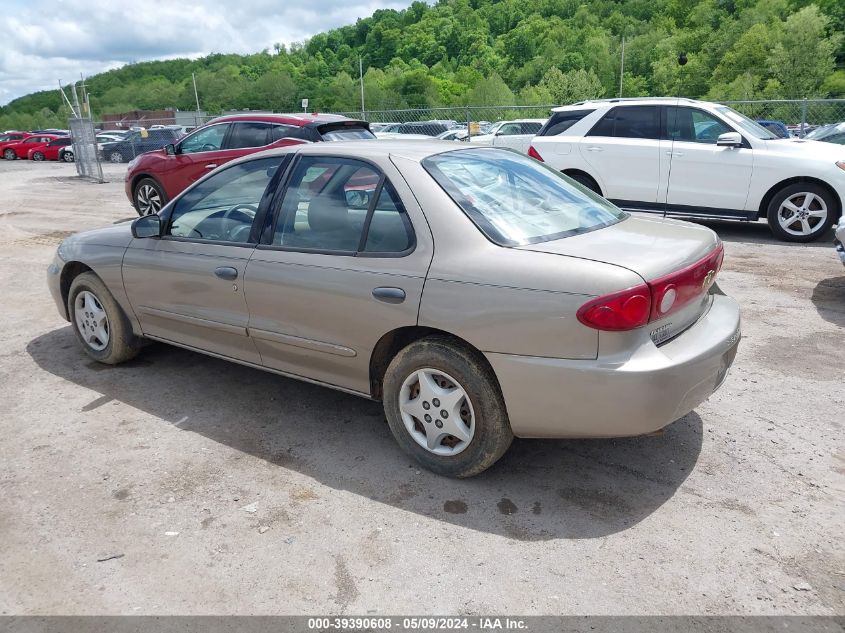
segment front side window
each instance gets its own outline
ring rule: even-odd
[[[207,127],[197,131],[184,139],[180,144],[180,153],[185,154],[212,151],[219,151],[222,147],[224,138],[229,128],[230,123],[222,123]]]
[[[489,148],[457,150],[431,156],[422,161],[423,166],[436,181],[490,240],[502,246],[526,245],[561,238],[602,228],[624,219],[627,215],[597,195],[578,185],[556,171],[526,156],[510,151]]]
[[[263,195],[282,160],[281,155],[240,163],[224,169],[186,192],[175,204],[166,234],[175,237],[239,243],[248,242],[253,221]]]
[[[774,140],[780,138],[751,119],[727,106],[717,106],[716,110],[729,121],[741,129],[743,133],[764,140]]]
[[[272,240],[273,245],[294,249],[347,254],[362,253],[402,253],[413,246],[413,236],[407,215],[395,191],[378,170],[368,163],[347,158],[305,156],[297,163],[290,178]]]
[[[588,132],[587,136],[595,136],[642,139],[659,139],[658,107],[654,106],[624,106],[613,108]]]
[[[539,122],[524,122],[520,124],[520,134],[527,134],[536,135],[542,127],[543,124]]]
[[[701,110],[686,107],[668,106],[666,112],[667,138],[677,141],[692,142],[708,144],[715,144],[720,134],[735,131],[715,116]]]
[[[497,135],[502,136],[517,135],[522,133],[521,129],[520,124],[516,123],[506,123],[501,126],[497,132]]]

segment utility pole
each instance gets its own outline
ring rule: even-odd
[[[200,125],[202,123],[199,121],[201,109],[200,108],[196,83],[195,74],[196,73],[192,72],[193,89],[194,89],[196,105],[197,114],[196,121],[196,125]]]
[[[57,83],[59,84],[59,89],[61,94],[71,111],[75,117],[77,113],[74,109],[73,105],[68,98],[62,87],[61,80]]]
[[[365,110],[364,89],[363,76],[362,63],[362,59],[359,54],[359,77],[360,81],[361,101],[361,107],[362,119],[365,119]]]
[[[622,98],[623,92],[624,63],[625,51],[625,38],[624,33],[622,37],[621,56],[620,69],[619,92],[619,98]]]

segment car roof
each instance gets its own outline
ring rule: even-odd
[[[566,111],[574,109],[582,109],[589,106],[598,107],[608,105],[648,105],[675,104],[681,102],[685,104],[714,105],[710,102],[703,101],[682,97],[639,97],[637,98],[614,98],[586,100],[563,106],[553,108],[551,112],[557,112]]]
[[[317,125],[327,123],[346,121],[353,120],[344,116],[333,114],[309,113],[259,113],[243,113],[226,115],[213,119],[207,123],[213,123],[243,121],[265,122],[276,123],[281,123],[300,126],[306,126],[310,124]]]

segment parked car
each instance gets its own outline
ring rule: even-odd
[[[137,355],[144,339],[162,341],[383,402],[387,423],[400,446],[429,470],[463,478],[483,471],[503,455],[514,437],[612,437],[651,433],[691,411],[723,383],[740,341],[739,307],[714,286],[724,252],[718,237],[710,229],[677,221],[633,217],[554,171],[509,149],[464,146],[438,141],[407,143],[400,140],[296,145],[245,157],[221,167],[177,196],[157,214],[70,237],[60,244],[48,272],[48,286],[62,317],[70,321],[84,351],[98,362],[115,365]]]
[[[465,129],[456,128],[449,130],[438,135],[436,138],[440,140],[457,141],[467,141],[469,137],[469,132]]]
[[[75,160],[73,144],[70,144],[64,147],[60,147],[57,153],[58,159],[59,161],[73,163]]]
[[[107,132],[98,132],[95,136],[97,143],[100,144],[108,142],[115,142],[123,140],[126,136],[125,133]]]
[[[370,130],[375,134],[382,132],[388,132],[397,130],[401,123],[395,122],[371,122],[370,125]]]
[[[113,163],[127,162],[145,153],[159,149],[178,140],[180,136],[176,130],[165,128],[161,129],[149,130],[144,129],[132,131],[121,140],[117,141],[97,144],[103,159]]]
[[[5,152],[6,148],[18,143],[33,135],[27,132],[8,131],[0,136],[0,156],[7,159]],[[16,155],[13,154],[8,158],[13,159]]]
[[[491,126],[486,133],[470,137],[470,143],[489,145],[514,149],[526,154],[534,136],[538,133],[545,123],[546,119],[520,119],[512,121],[501,121]]]
[[[6,144],[3,150],[3,158],[7,160],[22,159],[28,158],[29,149],[36,149],[43,150],[47,143],[61,137],[54,134],[39,134],[29,136],[17,142]]]
[[[830,124],[817,128],[805,136],[805,140],[812,140],[843,145],[845,144],[845,121],[837,124]]]
[[[780,138],[790,138],[791,134],[785,123],[781,121],[771,120],[767,120],[757,120],[756,122]]]
[[[55,160],[59,160],[59,153],[62,149],[70,146],[72,150],[72,141],[70,137],[59,137],[45,143],[40,144],[36,144],[27,151],[27,158],[34,161]]]
[[[550,119],[532,142],[529,154],[627,210],[693,218],[711,218],[753,221],[765,217],[773,234],[785,241],[808,242],[826,234],[842,212],[845,195],[845,149],[836,145],[796,139],[781,139],[728,106],[687,99],[615,99],[587,101],[555,109]]]
[[[310,142],[374,138],[366,123],[335,115],[302,114],[242,114],[217,118],[178,141],[172,141],[163,149],[146,154],[131,162],[127,171],[125,183],[126,194],[140,215],[157,212],[166,202],[211,170],[236,158],[269,148]]]

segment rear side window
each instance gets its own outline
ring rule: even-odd
[[[529,134],[536,135],[542,127],[542,124],[538,122],[524,122],[520,124],[522,134]]]
[[[233,126],[228,143],[228,149],[234,149],[260,147],[270,143],[270,132],[271,126],[269,123],[257,122],[235,122]]]
[[[579,110],[560,112],[555,112],[538,133],[539,136],[555,136],[563,133],[586,116],[595,111],[592,109],[586,109],[584,110]]]
[[[284,138],[292,138],[305,139],[309,138],[304,134],[303,128],[296,126],[280,124],[273,124],[270,130],[268,143],[273,143]]]
[[[642,139],[659,139],[659,125],[658,108],[654,106],[628,106],[618,107],[612,109],[588,132],[587,136],[595,136]]]
[[[363,139],[373,139],[377,137],[365,127],[342,127],[340,128],[332,128],[320,130],[323,140],[328,141],[356,140]]]

